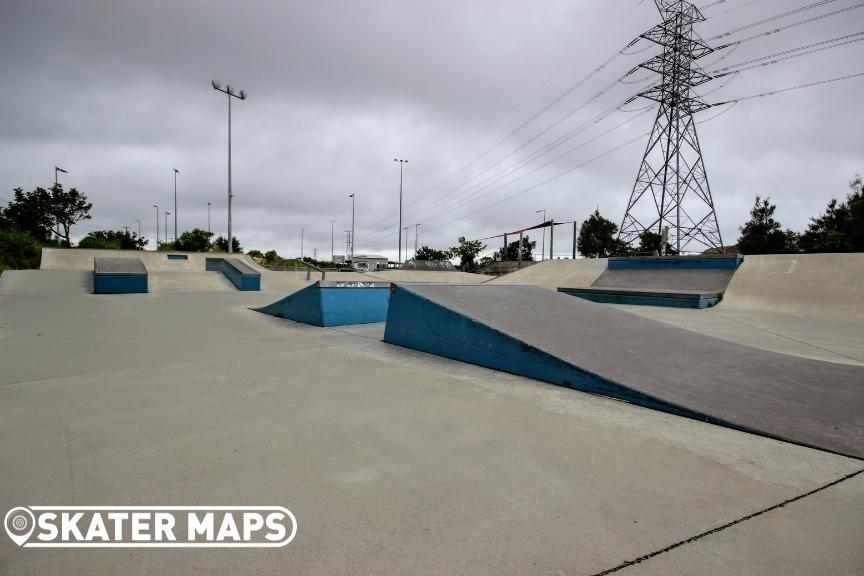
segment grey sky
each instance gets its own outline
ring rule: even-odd
[[[584,164],[651,129],[653,112],[619,112],[516,171],[514,163],[638,90],[638,85],[619,84],[529,146],[484,173],[488,167],[655,52],[651,50],[619,58],[522,131],[453,179],[446,180],[660,19],[651,0],[493,0],[265,2],[164,2],[1,0],[0,5],[0,60],[4,82],[0,121],[0,201],[7,201],[13,187],[49,186],[55,164],[70,171],[61,181],[85,192],[94,204],[93,218],[78,230],[133,227],[140,218],[144,235],[154,237],[156,204],[173,211],[173,167],[179,169],[179,228],[207,227],[206,202],[213,202],[213,231],[226,233],[227,103],[210,85],[211,77],[249,91],[249,99],[233,106],[235,233],[246,248],[275,249],[284,255],[299,255],[301,227],[305,228],[305,249],[330,256],[330,219],[336,219],[336,254],[344,252],[344,230],[350,228],[351,193],[357,193],[357,251],[396,255],[399,170],[392,158],[406,158],[404,226],[411,226],[408,244],[414,249],[414,224],[420,222],[420,244],[448,248],[460,236],[480,238],[540,222],[539,208],[560,222],[584,218],[595,208],[620,223],[647,139]],[[857,79],[746,102],[700,126],[700,137],[725,242],[733,244],[757,193],[777,202],[782,225],[801,230],[832,196],[843,197],[854,172],[864,172],[864,115],[860,112],[864,79]],[[705,98],[711,103],[864,70],[864,41],[740,74],[734,82]],[[717,67],[864,30],[863,8],[744,44]],[[808,4],[810,0],[728,0],[705,11],[709,19],[697,28],[705,38]],[[853,0],[837,1],[733,35],[732,40],[858,3]],[[510,184],[512,179],[619,125],[576,151]],[[567,255],[573,232],[559,229],[556,254]],[[532,188],[560,172],[583,165],[561,177]],[[699,116],[707,120],[718,112],[710,109]]]

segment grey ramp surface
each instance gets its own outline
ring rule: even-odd
[[[705,336],[604,306],[532,286],[484,286],[415,285],[405,289],[577,367],[646,395],[731,426],[783,440],[864,459],[864,367],[843,365],[764,351]]]
[[[96,257],[95,260],[94,270],[96,274],[129,275],[146,275],[147,271],[141,259],[129,257]]]
[[[625,269],[623,270],[606,270],[593,282],[592,287],[626,289],[649,290],[676,290],[686,292],[721,293],[726,289],[736,270],[657,270],[647,269],[643,270]]]

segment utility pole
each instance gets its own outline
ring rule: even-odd
[[[155,248],[158,252],[159,239],[160,237],[159,226],[159,209],[158,205],[153,205],[153,206],[156,210],[156,243]]]
[[[420,224],[418,223],[419,224],[415,224],[415,240],[414,247],[415,259],[418,248],[418,244],[419,228]]]
[[[331,262],[333,262],[335,258],[334,238],[335,232],[335,220],[331,219],[330,218],[331,228]]]
[[[301,228],[301,260],[303,259],[304,255],[304,228]]]
[[[58,172],[67,173],[69,173],[65,170],[56,166],[55,167],[55,185],[59,184],[58,173]]]
[[[140,240],[141,236],[141,221],[140,219],[136,219],[136,220],[138,227],[138,237]]]
[[[351,258],[352,266],[354,259],[355,233],[355,202],[356,198],[354,192],[349,196],[352,200],[352,222],[350,238]],[[401,240],[401,234],[400,237]]]
[[[168,238],[168,217],[171,213],[167,211],[164,212],[165,218],[165,243],[167,244],[169,239]]]
[[[232,98],[237,98],[244,101],[247,97],[247,93],[241,89],[236,95],[231,85],[226,85],[226,89],[222,89],[219,81],[214,79],[211,83],[214,89],[228,95],[228,225],[227,234],[228,252],[233,254],[232,225],[232,201],[233,197],[232,190],[231,144],[231,104]]]
[[[394,162],[398,162],[400,167],[400,175],[399,198],[399,222],[397,232],[399,244],[398,253],[398,258],[400,262],[402,258],[401,245],[402,247],[401,241],[402,237],[401,233],[402,227],[402,209],[403,187],[403,165],[408,162],[407,160],[394,158]],[[407,239],[406,241],[406,250],[407,248]]]
[[[175,235],[174,237],[176,242],[178,237],[177,230],[177,196],[177,175],[180,171],[174,168],[174,206],[175,210],[174,215],[174,229]]]
[[[207,226],[208,233],[212,234],[211,227],[211,218],[210,216],[211,202],[207,202],[207,214],[208,228]]]
[[[572,256],[573,261],[576,259],[577,251],[578,227],[578,221],[574,219],[573,226],[573,237]]]
[[[542,230],[541,258],[541,262],[545,257],[545,226],[544,226]],[[536,210],[535,213],[541,213],[542,211],[543,217],[543,221],[545,225],[546,220],[546,209]]]
[[[637,242],[646,231],[661,235],[665,227],[669,226],[678,254],[693,242],[725,252],[693,115],[710,107],[696,92],[695,88],[713,79],[696,62],[716,50],[703,42],[693,30],[694,24],[705,20],[699,9],[689,2],[682,0],[654,0],[664,21],[639,37],[661,46],[663,52],[638,66],[642,69],[659,74],[662,81],[636,96],[657,102],[659,108],[619,232],[618,238],[628,243]]]

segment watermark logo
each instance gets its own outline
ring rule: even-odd
[[[247,547],[258,548],[286,546],[295,538],[298,526],[295,516],[286,508],[279,506],[189,506],[30,506],[11,508],[4,517],[4,526],[8,536],[17,545],[24,548],[119,548],[152,547],[187,548],[202,547]]]

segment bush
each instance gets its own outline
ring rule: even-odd
[[[29,233],[12,230],[0,230],[0,268],[17,269],[38,268],[40,263],[41,253],[41,246]]]

